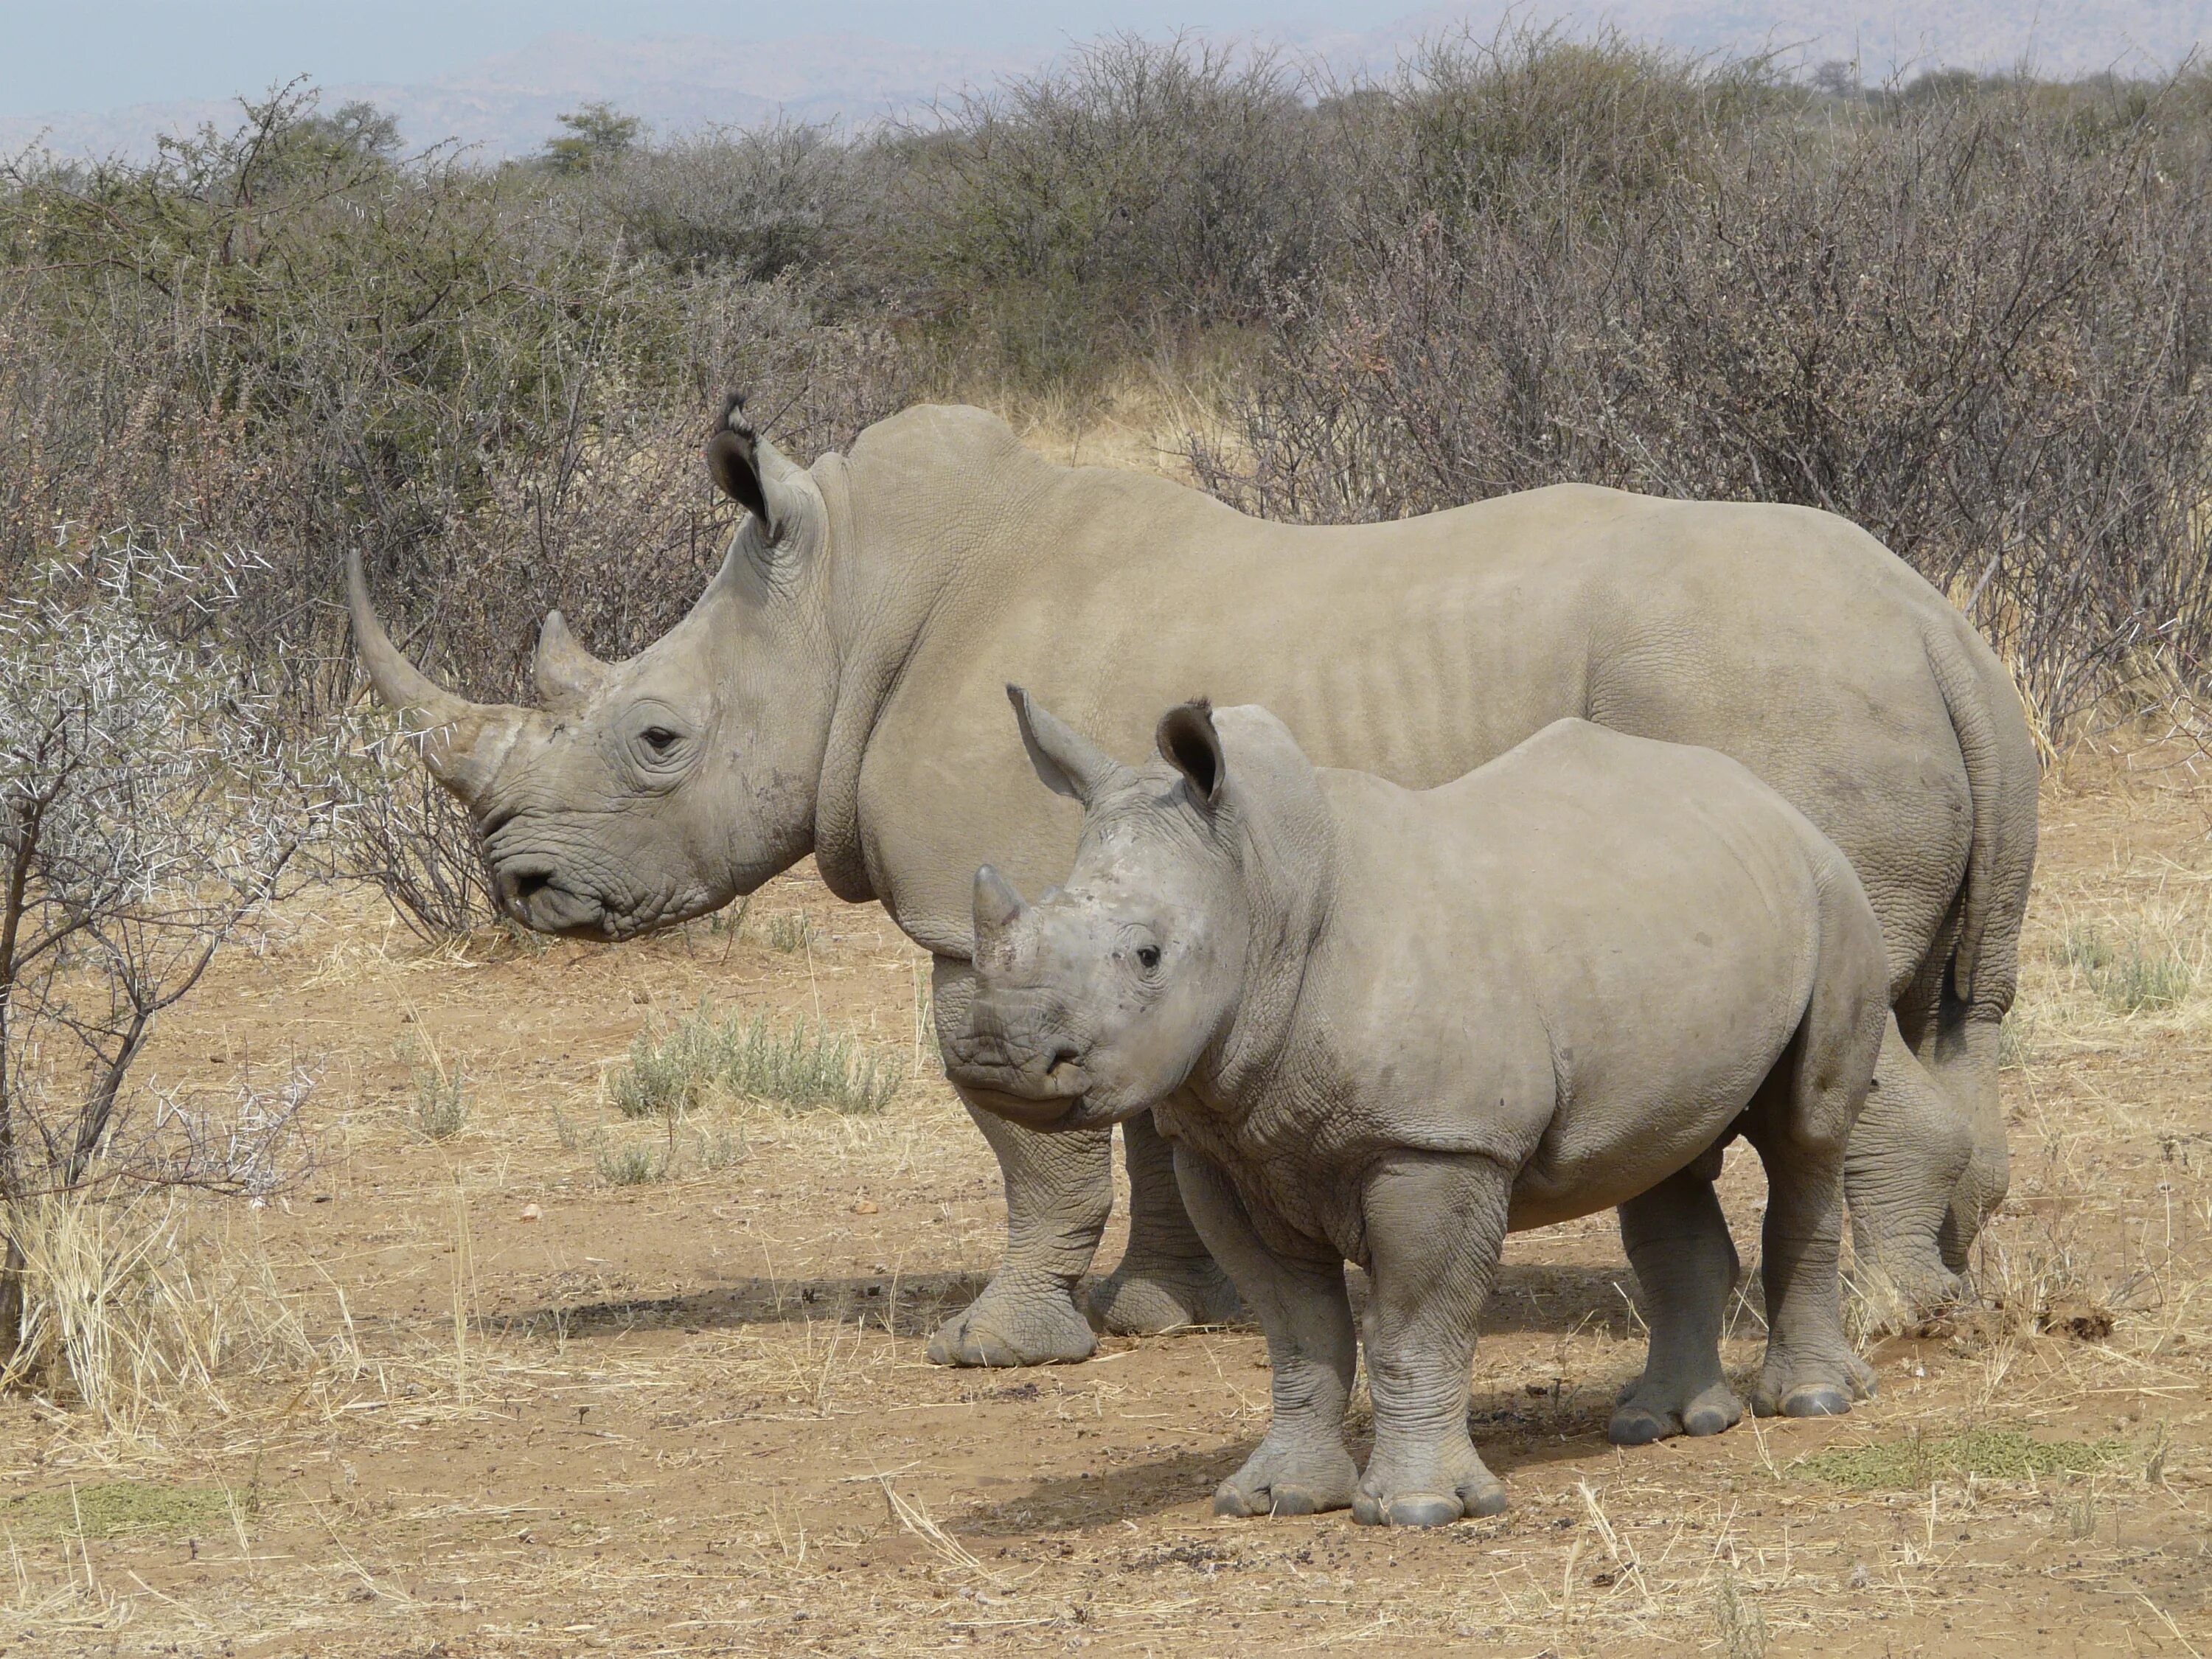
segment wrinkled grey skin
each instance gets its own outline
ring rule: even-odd
[[[1650,1355],[1612,1417],[1616,1443],[1720,1431],[1741,1416],[1721,1369],[1718,1336],[1739,1266],[1711,1186],[1726,1139],[1746,1134],[1769,1174],[1761,1262],[1771,1336],[1752,1404],[1763,1415],[1840,1413],[1871,1381],[1843,1333],[1838,1278],[1844,1157],[1882,1043],[1887,979],[1880,927],[1848,862],[1801,814],[1727,757],[1563,720],[1456,782],[1415,793],[1364,773],[1316,769],[1266,710],[1179,706],[1159,726],[1160,763],[1123,767],[1014,690],[1024,738],[1042,776],[1085,809],[1073,875],[1032,906],[988,866],[975,878],[975,992],[947,1066],[970,1098],[1037,1128],[1094,1129],[1149,1110],[1170,1140],[1188,1212],[1266,1330],[1275,1377],[1270,1432],[1215,1497],[1218,1513],[1244,1516],[1346,1507],[1365,1523],[1433,1525],[1503,1510],[1506,1496],[1468,1437],[1469,1362],[1504,1234],[1614,1206],[1650,1310]],[[1355,1356],[1343,1261],[1372,1275],[1364,1334],[1376,1426],[1371,1459],[1357,1479],[1340,1431]]]
[[[436,687],[394,651],[355,584],[356,640],[375,686],[424,736],[425,759],[477,817],[510,915],[531,927],[614,939],[714,908],[811,852],[833,892],[876,900],[933,954],[939,1034],[964,1026],[973,870],[991,860],[1030,884],[1068,866],[1079,815],[1041,791],[1003,738],[1003,684],[1018,679],[1115,744],[1143,743],[1160,707],[1197,689],[1274,709],[1313,757],[1422,787],[1457,777],[1563,715],[1731,754],[1801,809],[1851,859],[1884,925],[1894,1018],[1845,1173],[1856,1241],[1923,1303],[1953,1294],[1982,1217],[2005,1191],[2006,1152],[1995,1063],[2034,851],[2037,763],[2014,689],[1990,653],[1942,596],[1857,528],[1805,508],[1667,501],[1585,487],[1550,488],[1391,525],[1310,528],[1262,523],[1158,477],[1047,464],[981,410],[925,406],[886,421],[803,471],[736,424],[715,434],[708,462],[724,489],[754,509],[691,615],[636,658],[597,662],[550,617],[538,660],[542,708],[471,704]],[[978,1112],[1007,1178],[1008,1251],[992,1285],[930,1345],[939,1360],[1000,1365],[1083,1358],[1094,1338],[1073,1297],[1111,1206],[1108,1133],[1043,1137]],[[1235,1301],[1182,1209],[1166,1146],[1141,1117],[1125,1127],[1133,1194],[1130,1250],[1091,1303],[1109,1328],[1136,1332],[1222,1316]]]

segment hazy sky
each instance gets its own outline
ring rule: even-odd
[[[1272,24],[1332,21],[1352,27],[1379,21],[1375,8],[1345,0],[800,0],[785,6],[684,0],[0,0],[0,114],[118,107],[144,102],[229,97],[304,73],[323,83],[422,82],[556,30],[617,39],[702,33],[740,40],[852,33],[926,46],[991,50],[1056,45],[1123,27],[1156,33],[1177,26],[1243,32]]]

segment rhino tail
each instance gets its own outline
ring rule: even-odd
[[[1960,918],[1948,970],[1948,999],[1969,1006],[1979,1002],[2001,1017],[2011,1002],[2016,973],[2018,911],[2023,905],[2035,854],[2035,794],[2039,781],[2039,762],[2016,691],[2007,672],[1967,619],[1954,611],[1927,642],[1927,659],[1950,719],[1966,770],[1972,827]]]

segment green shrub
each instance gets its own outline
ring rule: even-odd
[[[2075,923],[2069,927],[2057,952],[2063,963],[2076,970],[2089,987],[2115,1013],[2128,1015],[2173,1008],[2186,1001],[2194,988],[2195,969],[2186,957],[2169,942],[2137,932],[2123,941],[2116,941],[2095,923]]]
[[[596,1155],[596,1166],[600,1177],[610,1186],[620,1187],[652,1183],[664,1177],[665,1169],[656,1163],[653,1147],[637,1142],[617,1145],[601,1145]]]
[[[2192,988],[2194,975],[2190,963],[2171,947],[2136,940],[2113,959],[2099,975],[2100,990],[2114,1012],[2129,1014],[2171,1009],[2185,1001]]]
[[[433,1140],[443,1141],[453,1138],[465,1130],[471,1115],[465,1068],[458,1063],[448,1066],[434,1050],[418,1049],[410,1060],[410,1074],[415,1093],[414,1123],[418,1131]]]

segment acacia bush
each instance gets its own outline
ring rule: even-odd
[[[964,96],[937,112],[937,127],[883,153],[895,163],[884,226],[903,264],[927,280],[921,303],[984,353],[988,371],[1018,386],[1097,380],[1120,361],[1217,329],[1260,324],[1272,293],[1309,279],[1328,257],[1338,221],[1326,123],[1316,110],[1312,77],[1277,54],[1189,38],[1159,43],[1121,34],[1079,46],[1054,70]]]
[[[45,565],[0,608],[0,1378],[17,1380],[70,1350],[35,1267],[69,1209],[128,1200],[147,1187],[186,1187],[259,1198],[283,1179],[292,1120],[312,1085],[304,1078],[271,1097],[249,1091],[220,1132],[173,1092],[148,1120],[145,1097],[126,1087],[161,1014],[194,990],[217,951],[279,894],[299,853],[328,831],[333,758],[327,744],[293,738],[260,673],[177,618],[204,619],[210,585],[234,593],[252,557],[171,541],[96,543]]]

